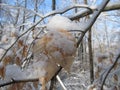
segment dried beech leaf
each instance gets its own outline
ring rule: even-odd
[[[18,36],[15,32],[11,32],[11,37],[17,37]]]
[[[110,60],[110,64],[113,64],[114,62],[113,63],[112,59],[108,59]]]
[[[23,57],[27,57],[27,50],[28,46],[26,44],[23,48],[22,55]]]
[[[0,75],[3,79],[5,76],[5,66],[1,66],[0,69]]]
[[[19,57],[16,57],[15,61],[16,65],[21,66],[21,61]]]
[[[104,60],[100,57],[98,57],[97,61],[98,59],[98,63],[102,63],[103,61]]]
[[[23,90],[23,88],[25,83],[18,83],[16,84],[17,83],[10,85],[8,89],[9,90]],[[29,88],[28,90],[30,90]]]
[[[23,46],[23,41],[21,40],[18,41],[18,46],[19,48]]]
[[[44,70],[44,74],[40,77],[39,75],[39,80],[42,85],[42,90],[46,90],[45,85],[50,79],[51,81],[51,79],[59,69],[60,68],[59,66],[63,67],[65,70],[69,72],[74,59],[74,55],[75,57],[77,47],[75,38],[73,37],[71,33],[70,33],[66,30],[62,29],[56,30],[52,29],[54,30],[50,30],[40,39],[36,40],[36,41],[33,47],[34,59],[35,62],[41,62],[45,63],[40,65],[43,67],[36,67],[42,70],[40,71]]]
[[[39,82],[34,82],[33,85],[37,90],[38,86]]]
[[[39,81],[40,81],[42,85],[41,90],[47,90],[46,87],[46,78],[45,77],[41,77],[40,79],[39,77]]]
[[[9,56],[6,56],[3,61],[4,66],[5,65],[9,64],[12,60],[13,59]]]
[[[95,73],[95,77],[97,80],[100,76],[98,71],[96,71]]]
[[[93,89],[97,90],[95,88],[97,87],[95,85],[91,85],[88,89],[89,90],[95,90]]]
[[[114,70],[116,70],[116,69],[119,65],[117,62],[114,67]]]
[[[118,77],[115,73],[113,77],[114,81],[114,82],[118,82]]]

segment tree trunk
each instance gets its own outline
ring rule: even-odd
[[[38,0],[35,0],[34,11],[37,12],[38,12]],[[33,23],[35,23],[36,19],[36,14],[35,14],[33,19]]]
[[[52,0],[52,10],[56,10],[56,0]]]
[[[24,24],[25,22],[25,17],[26,13],[24,9],[23,21]],[[25,0],[24,5],[25,9],[27,6],[27,0]],[[24,30],[25,26],[23,24],[22,30]]]
[[[91,27],[88,33],[88,42],[89,56],[89,60],[90,74],[90,83],[92,84],[94,80],[94,67],[93,58],[92,45],[92,32]],[[88,4],[87,0],[84,0],[84,3],[87,4]],[[91,17],[88,17],[90,16],[86,17],[88,19]]]
[[[91,32],[91,30],[89,30],[88,35],[88,42],[89,54],[89,61],[90,65],[89,63],[90,67],[89,65],[90,69],[90,79],[91,85],[93,83],[94,79],[94,67],[93,58],[92,45],[91,35],[92,37]]]

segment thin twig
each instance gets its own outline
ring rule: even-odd
[[[1,58],[0,61],[1,62],[7,53],[16,43],[19,39],[27,33],[38,24],[45,18],[41,18],[40,20],[31,27],[29,28],[17,38],[13,44],[7,49]]]
[[[59,82],[63,88],[64,90],[68,90],[67,89],[62,81],[58,75],[56,77]]]
[[[67,32],[79,32],[84,33],[84,31],[80,30],[70,30]]]
[[[30,44],[27,51],[27,55],[23,61],[22,66],[22,67],[26,67],[25,66],[27,62],[33,55],[32,53],[29,58],[28,56],[29,54],[33,44],[37,37],[38,37],[45,27],[43,27],[42,30],[38,31],[40,32],[38,33]]]
[[[29,82],[35,82],[39,80],[38,78],[33,78],[35,79],[28,79],[18,80],[12,79],[11,81],[4,83],[0,84],[0,87],[2,87],[12,84],[18,83]]]
[[[10,79],[12,80],[4,83],[2,83],[1,82],[0,87],[3,87],[11,84],[24,82],[35,82],[40,80],[37,78],[31,78],[29,79],[21,79],[19,80],[15,79]],[[55,73],[55,76],[61,71],[62,67],[60,65],[60,69]],[[53,76],[52,79],[54,78]]]
[[[51,12],[46,14],[45,17],[48,16],[58,14],[62,14],[74,8],[85,8],[92,12],[92,10],[88,5],[84,5],[76,4],[74,5],[72,5],[65,8],[61,10],[55,10]]]
[[[103,86],[107,78],[107,77],[113,68],[114,68],[118,61],[120,57],[120,53],[119,53],[115,60],[115,61],[111,67],[110,67],[105,76],[103,80],[101,85],[100,90],[103,90]]]

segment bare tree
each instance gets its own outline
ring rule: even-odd
[[[94,79],[94,67],[93,58],[92,45],[92,34],[91,36],[92,32],[91,27],[90,30],[88,32],[88,41],[89,55],[89,60],[90,74],[90,79],[91,85],[93,83]],[[88,4],[88,1],[86,0],[83,1],[85,2],[83,3]],[[90,19],[90,17],[88,16],[85,18]]]
[[[26,16],[26,11],[24,9],[23,16],[23,24],[24,24],[26,19],[25,20]],[[24,8],[27,8],[27,0],[25,0],[24,3]],[[23,25],[22,30],[24,31],[25,26]]]
[[[37,12],[38,12],[38,0],[33,1],[35,2],[34,7],[34,11]],[[36,15],[34,15],[33,21],[35,24],[36,19]]]

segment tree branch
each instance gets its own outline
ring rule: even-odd
[[[31,82],[35,82],[39,80],[38,78],[33,78],[35,79],[30,79],[18,80],[12,79],[11,81],[4,83],[0,84],[0,87],[6,86],[12,84],[18,83]]]
[[[39,78],[32,78],[28,79],[19,79],[21,80],[14,79],[10,79],[12,80],[4,83],[0,83],[0,87],[6,86],[12,84],[17,83],[30,82],[34,82],[39,81]],[[55,76],[61,71],[62,67],[60,65],[60,69],[55,73]],[[53,76],[52,79],[54,78]]]
[[[94,12],[92,12],[89,10],[88,9],[81,11],[76,13],[76,14],[69,17],[71,20],[79,19],[80,18],[84,17],[93,13]],[[108,4],[102,11],[103,13],[105,11],[118,10],[120,9],[120,2],[112,4]],[[92,11],[96,11],[97,9],[97,7],[95,7],[90,9],[94,9]],[[92,7],[92,6],[91,5],[91,7]]]
[[[44,17],[53,15],[58,14],[62,14],[74,8],[85,8],[92,12],[92,7],[87,6],[89,5],[84,5],[77,4],[73,5],[72,5],[63,9],[59,10],[55,10],[46,14],[47,15],[43,15],[46,16]]]
[[[98,10],[94,12],[93,16],[91,16],[93,17],[89,19],[88,23],[87,23],[85,28],[83,28],[85,29],[81,31],[84,31],[85,33],[81,33],[81,35],[78,40],[77,44],[77,48],[79,45],[87,31],[89,31],[92,26],[95,22],[97,18],[103,10],[107,4],[110,0],[104,0],[101,4],[100,6],[99,4]]]
[[[120,8],[120,2],[119,2],[112,4],[108,4],[103,11],[108,11],[115,10],[119,10]]]
[[[110,67],[105,76],[102,82],[100,90],[103,90],[103,86],[107,78],[107,77],[113,68],[114,68],[118,61],[120,57],[120,53],[119,53],[115,60],[115,61],[111,67]]]
[[[64,84],[61,80],[59,76],[57,75],[56,77],[58,81],[59,81],[61,85],[64,90],[68,90],[67,89]]]
[[[79,19],[80,18],[84,17],[93,13],[93,11],[96,11],[97,9],[97,7],[90,6],[90,7],[86,5],[82,5],[76,4],[75,5],[64,8],[66,9],[60,10],[56,10],[46,14],[45,17],[46,16],[50,15],[48,16],[58,14],[62,14],[68,11],[69,10],[73,9],[74,8],[87,8],[87,9],[76,13],[76,14],[69,17],[71,20]],[[115,10],[119,10],[120,8],[120,2],[112,4],[109,4],[104,8],[102,12],[107,11]],[[43,18],[44,16],[45,15],[43,15],[32,10],[21,7],[14,6],[5,4],[0,4],[0,6],[4,6],[12,8],[21,9],[32,12],[33,13],[37,15],[38,16]]]

